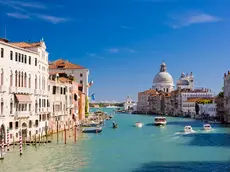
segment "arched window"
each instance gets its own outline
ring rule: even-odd
[[[2,97],[1,99],[1,115],[3,115],[4,111],[4,102]]]
[[[37,89],[37,76],[35,74],[35,89]]]
[[[13,100],[11,98],[10,103],[10,114],[13,114]]]
[[[41,89],[41,77],[39,75],[39,89]]]
[[[38,109],[38,104],[36,99],[35,104],[35,113],[37,113]]]
[[[29,79],[28,80],[29,84],[29,88],[31,88],[31,75],[29,73]]]
[[[24,73],[22,71],[21,76],[21,87],[25,86],[24,85]]]
[[[21,80],[20,75],[22,73],[18,72],[18,86],[19,88],[21,84]]]
[[[169,92],[169,89],[167,87],[167,92]]]
[[[1,70],[1,85],[5,84],[4,83],[4,72],[2,68]]]
[[[13,73],[14,72],[10,71],[10,85],[12,88],[13,84]]]
[[[26,89],[27,85],[27,74],[25,72],[24,77],[24,86]]]
[[[17,87],[18,78],[18,74],[16,70],[15,72],[15,87]]]

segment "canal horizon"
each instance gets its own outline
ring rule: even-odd
[[[59,140],[57,143],[57,135],[50,136],[52,143],[33,146],[29,146],[23,147],[23,155],[19,157],[19,146],[10,147],[10,151],[5,154],[5,159],[0,164],[0,171],[9,172],[23,171],[26,172],[41,172],[45,171],[54,172],[58,171],[63,172],[75,171],[80,172],[105,172],[110,171],[128,172],[151,171],[173,171],[177,172],[184,171],[230,171],[230,129],[218,124],[213,124],[214,131],[206,132],[203,129],[203,122],[198,120],[174,117],[167,117],[167,125],[163,127],[159,127],[153,126],[154,116],[123,114],[115,114],[112,120],[106,121],[102,133],[96,134],[88,134],[78,133],[76,145],[74,142],[73,133],[67,133],[67,145],[64,144],[64,137],[63,133],[59,133]],[[196,132],[193,134],[183,134],[184,125],[191,125]],[[145,124],[142,128],[134,127],[135,123],[139,121]],[[111,127],[114,120],[119,126],[116,130]],[[102,109],[111,114],[113,109]]]

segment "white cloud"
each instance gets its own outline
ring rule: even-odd
[[[120,51],[120,50],[116,48],[112,48],[108,50],[110,53],[119,53]]]
[[[16,7],[17,8],[23,7],[28,8],[32,8],[43,9],[47,8],[44,4],[36,2],[28,2],[22,1],[6,0],[0,0],[0,4],[6,5],[10,6],[14,8]]]
[[[177,17],[175,16],[172,17],[173,21],[173,22],[174,23],[169,25],[174,29],[175,29],[187,26],[194,24],[209,23],[221,21],[222,19],[218,17],[203,13],[198,13],[194,14],[189,14]]]
[[[19,13],[7,13],[8,16],[19,19],[29,19],[32,18],[28,15],[26,15]]]
[[[93,53],[86,53],[87,56],[94,57],[97,55]]]
[[[123,50],[130,53],[135,53],[137,52],[133,49],[128,48],[124,48]]]
[[[48,22],[50,22],[54,24],[56,24],[68,21],[71,20],[69,18],[59,17],[47,15],[42,15],[38,14],[37,16],[38,18]]]

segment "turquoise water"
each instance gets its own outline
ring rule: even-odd
[[[219,125],[213,125],[214,131],[210,132],[206,132],[202,130],[203,122],[190,119],[167,117],[168,124],[164,127],[157,127],[152,125],[154,118],[153,116],[148,116],[124,114],[116,114],[113,120],[119,124],[119,128],[115,129],[112,128],[112,120],[106,122],[103,132],[99,134],[86,134],[78,133],[78,139],[75,145],[72,133],[67,133],[68,138],[66,146],[63,143],[63,134],[60,132],[58,144],[55,134],[51,139],[54,141],[50,144],[47,144],[35,147],[31,146],[24,147],[22,158],[19,155],[19,147],[11,148],[10,152],[6,154],[4,161],[0,162],[0,171],[9,172],[19,171],[28,172],[58,171],[63,172],[67,171],[90,172],[118,172],[161,171],[173,171],[177,172],[184,171],[222,171],[230,171],[230,129]],[[184,135],[182,132],[185,125],[191,125],[197,133]],[[141,128],[136,128],[132,126],[138,121],[142,121],[145,125]]]

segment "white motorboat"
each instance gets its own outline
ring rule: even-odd
[[[212,131],[212,128],[210,124],[204,124],[203,126],[204,130],[210,131],[211,129]]]
[[[155,125],[166,125],[167,122],[165,117],[155,117]]]
[[[135,126],[139,128],[141,128],[143,125],[144,124],[140,122],[136,122]]]
[[[184,128],[184,132],[187,133],[194,133],[195,132],[192,128],[191,126],[185,126]]]

